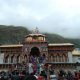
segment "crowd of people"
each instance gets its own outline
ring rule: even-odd
[[[60,70],[56,76],[54,70],[51,71],[50,69],[48,75],[45,70],[41,71],[41,73],[36,75],[36,72],[34,72],[30,73],[25,70],[24,70],[20,72],[18,70],[14,70],[11,72],[7,71],[7,72],[2,71],[1,73],[0,71],[0,80],[80,80],[80,72],[75,72],[74,74],[69,71],[67,72],[63,71],[65,70]]]
[[[3,72],[5,71],[0,72],[0,80],[47,80],[47,76],[45,72],[46,71],[41,71],[41,74],[37,75],[36,76],[36,72],[30,73],[24,70],[20,72],[17,70],[15,70],[11,72],[7,71],[9,72]]]
[[[17,69],[12,69],[12,71],[6,71],[8,72],[1,71],[0,74],[0,80],[79,80],[80,78],[80,72],[76,72],[72,73],[71,71],[67,71],[66,73],[66,71],[62,69],[57,72],[57,75],[54,69],[52,68],[54,67],[48,66],[50,67],[47,66],[46,68],[45,63],[45,59],[46,59],[45,55],[44,55],[40,57],[30,56],[30,57],[29,61],[30,59],[29,63],[26,65],[26,69],[25,66],[24,68],[25,64],[22,64],[22,66],[18,65],[20,66],[17,65]],[[22,68],[24,69],[21,69]]]

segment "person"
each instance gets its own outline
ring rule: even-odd
[[[78,80],[77,71],[76,73],[75,71],[74,80]]]
[[[33,71],[33,64],[31,63],[29,63],[29,73],[32,73]]]
[[[40,74],[41,72],[42,71],[44,70],[44,64],[40,64]]]
[[[13,80],[20,80],[19,73],[20,72],[16,72],[15,76],[14,74],[13,76]]]
[[[44,70],[42,71],[41,72],[40,76],[41,76],[46,80],[47,80],[47,75]]]
[[[44,76],[38,76],[38,80],[46,80]]]
[[[19,75],[20,80],[25,80],[25,74],[26,74],[23,70]]]
[[[67,79],[68,80],[74,80],[74,78],[71,72],[69,71],[68,70]]]
[[[35,76],[34,75],[30,75],[25,79],[28,80],[37,80]]]

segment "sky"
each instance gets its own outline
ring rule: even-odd
[[[0,24],[3,25],[9,25],[20,26],[24,26],[31,30],[33,30],[37,27],[38,27],[40,32],[46,32],[59,34],[65,37],[76,38],[80,38],[80,0],[0,0]]]

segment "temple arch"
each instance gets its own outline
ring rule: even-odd
[[[20,63],[20,56],[19,54],[16,58],[16,62],[19,63]]]
[[[30,56],[39,57],[40,55],[40,53],[39,48],[35,47],[32,47],[31,49]]]
[[[5,58],[5,63],[9,63],[9,56],[8,54]]]
[[[62,57],[62,61],[65,62],[66,62],[66,56],[63,52]]]
[[[12,55],[11,58],[11,63],[14,63],[14,55]]]
[[[25,53],[24,58],[25,63],[27,60],[27,55]]]

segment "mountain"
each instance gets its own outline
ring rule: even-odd
[[[25,35],[29,34],[30,32],[27,28],[19,26],[15,27],[16,26],[10,26],[0,25],[0,44],[14,44],[18,43],[22,41]]]
[[[65,38],[61,36],[56,34],[44,33],[46,36],[46,40],[50,43],[61,43],[66,42]]]
[[[28,29],[22,26],[12,26],[0,25],[0,44],[16,44],[20,42],[22,42],[22,41],[24,38],[24,36],[29,34],[30,33],[32,32]],[[46,38],[49,43],[68,43],[66,42],[75,44],[75,47],[78,47],[79,49],[80,45],[80,39],[75,39],[65,38],[61,36],[56,34],[44,33],[42,33],[46,35]]]

